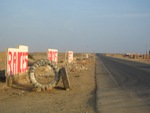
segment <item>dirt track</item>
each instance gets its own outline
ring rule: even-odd
[[[83,70],[70,70],[69,75],[72,89],[70,91],[66,91],[63,87],[62,81],[60,81],[56,88],[50,91],[46,91],[38,92],[34,91],[34,89],[32,85],[29,81],[28,76],[27,74],[21,77],[23,79],[21,80],[19,79],[18,83],[14,84],[13,87],[9,88],[5,86],[5,81],[4,83],[1,79],[0,84],[0,113],[86,113],[95,113],[95,67],[94,58],[90,58],[87,60],[81,60],[75,63],[78,64],[82,64],[83,66],[87,68]],[[38,56],[37,53],[34,57],[34,58],[39,59],[44,56]],[[76,56],[80,57],[80,54]]]

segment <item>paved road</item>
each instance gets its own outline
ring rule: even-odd
[[[100,113],[150,113],[150,65],[128,61],[107,57],[100,54],[97,55],[96,69],[96,73],[97,91],[97,112]]]

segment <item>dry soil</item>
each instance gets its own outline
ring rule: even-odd
[[[90,54],[90,57],[87,59],[85,59],[84,54],[75,54],[75,56],[74,63],[70,64],[68,73],[70,80],[71,85],[71,89],[72,90],[68,91],[65,90],[63,85],[62,80],[60,80],[57,86],[50,91],[45,91],[37,92],[33,86],[30,82],[28,75],[28,73],[26,73],[22,75],[18,75],[17,80],[13,85],[12,87],[7,87],[5,81],[3,77],[5,69],[5,56],[3,52],[1,52],[0,55],[0,87],[0,113],[95,113],[95,86],[96,88],[95,81],[95,59],[94,54]],[[29,65],[30,65],[37,60],[42,58],[46,58],[46,53],[33,53],[30,55],[32,55],[34,59],[30,59],[29,61]],[[58,65],[61,66],[63,65],[64,57],[65,56],[63,53],[59,55],[59,61]]]

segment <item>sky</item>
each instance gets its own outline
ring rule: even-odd
[[[63,52],[69,50],[76,52],[86,52],[109,53],[146,53],[146,51],[150,50],[150,0],[0,0],[0,51],[4,51],[8,48],[14,48],[20,45],[24,45],[29,46],[29,52],[47,52],[48,49],[58,49],[58,51]]]

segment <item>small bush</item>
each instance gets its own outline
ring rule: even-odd
[[[28,58],[33,59],[34,59],[32,55],[30,54],[28,54]]]

